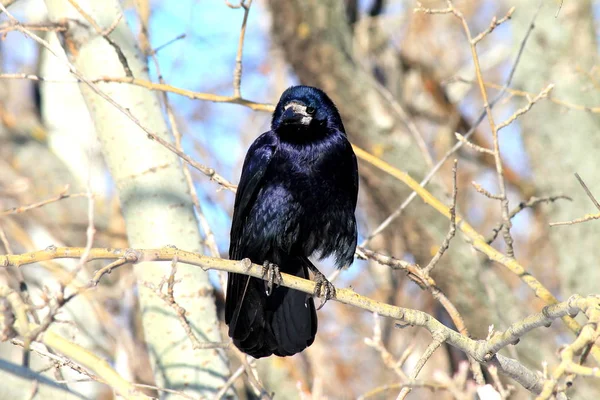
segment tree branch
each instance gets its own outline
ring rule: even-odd
[[[545,308],[541,313],[534,314],[519,322],[515,322],[506,332],[496,333],[488,340],[473,340],[447,327],[430,315],[421,311],[389,305],[360,295],[351,289],[337,288],[334,300],[395,319],[405,326],[418,326],[427,329],[435,339],[443,337],[445,342],[464,352],[479,363],[495,365],[501,373],[510,377],[535,394],[542,393],[542,379],[515,360],[494,353],[509,343],[514,343],[517,339],[533,329],[547,324],[551,321],[569,314],[573,316],[581,311],[587,312],[600,308],[600,297],[594,296],[586,297],[574,296],[569,301]],[[118,249],[92,248],[89,252],[88,260],[118,260],[127,255],[127,259],[134,263],[153,261],[171,261],[175,258],[182,263],[198,266],[205,270],[212,269],[238,273],[263,279],[263,266],[252,264],[249,260],[235,261],[205,256],[171,247],[157,249]],[[51,247],[47,249],[29,253],[0,256],[0,267],[19,266],[55,259],[68,258],[79,258],[87,249],[81,248]],[[282,286],[312,294],[315,288],[314,282],[286,274],[282,274]],[[579,372],[569,364],[570,372]]]

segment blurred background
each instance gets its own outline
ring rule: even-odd
[[[407,0],[350,0],[302,1],[253,0],[249,11],[243,48],[241,94],[246,100],[275,104],[284,88],[299,83],[322,87],[339,107],[350,141],[421,181],[458,141],[454,133],[473,132],[470,140],[481,147],[494,147],[489,122],[480,118],[484,103],[478,88],[471,50],[459,20],[453,16],[414,12],[418,2]],[[502,18],[514,7],[512,18],[497,27],[476,45],[490,102],[510,83],[492,109],[496,124],[506,121],[552,83],[555,88],[498,134],[510,210],[534,197],[569,196],[539,203],[516,214],[511,231],[516,259],[561,301],[574,294],[598,293],[600,275],[597,220],[577,225],[549,227],[549,223],[574,219],[597,211],[574,176],[577,171],[595,196],[600,196],[597,155],[600,150],[600,80],[598,36],[599,2],[590,0],[562,1],[504,0],[456,0],[453,5],[463,14],[474,37],[489,28],[493,17]],[[68,184],[68,193],[85,193],[88,185],[95,194],[94,247],[129,247],[117,186],[107,168],[93,119],[74,79],[57,59],[37,43],[12,29],[8,18],[2,14],[0,52],[0,211],[58,196]],[[289,359],[273,357],[256,362],[262,385],[279,398],[396,398],[398,385],[412,370],[431,338],[422,328],[397,328],[393,321],[331,301],[319,313],[319,334],[310,349]],[[121,0],[122,13],[141,51],[148,57],[149,80],[166,84],[193,92],[232,96],[234,70],[244,11],[217,0]],[[141,327],[136,280],[129,266],[107,275],[100,286],[58,319],[64,334],[102,356],[127,380],[152,385],[156,383]],[[460,312],[472,337],[485,338],[491,325],[498,331],[545,306],[517,276],[478,253],[459,231],[431,276]],[[373,232],[406,201],[411,189],[365,162],[359,162],[361,179],[358,211],[359,242],[372,250],[426,266],[446,236],[449,221],[418,198],[402,209],[400,216],[373,237]],[[247,147],[261,133],[269,129],[270,113],[234,104],[210,102],[167,93],[173,116],[168,125],[181,133],[184,152],[236,184]],[[20,253],[56,246],[85,246],[89,201],[82,195],[23,212],[0,215],[0,253]],[[458,212],[487,239],[502,220],[500,202],[476,192],[472,180],[493,193],[499,193],[494,157],[464,146],[447,158],[427,188],[445,204],[451,205],[453,158],[458,159]],[[404,272],[359,259],[334,282],[385,303],[424,310],[454,329],[451,319],[429,291],[420,289]],[[202,226],[203,252],[210,255],[209,226],[220,254],[226,259],[234,194],[190,169],[206,224]],[[575,338],[559,320],[550,327],[536,330],[502,352],[535,371],[552,370],[560,361],[556,351]],[[61,261],[26,266],[19,271],[0,269],[2,283],[15,288],[25,278],[35,305],[58,291],[61,275],[75,264]],[[467,357],[453,348],[441,346],[425,366],[418,379],[429,382],[445,382],[460,371]],[[47,2],[39,0],[1,0],[23,24],[48,26]],[[469,374],[454,380],[457,390],[415,388],[408,398],[472,398],[474,383]],[[70,388],[88,398],[113,398],[110,388],[66,377]],[[598,381],[576,379],[572,398],[592,399],[600,396]],[[228,337],[222,321],[223,289],[219,274],[209,273],[224,341]],[[8,342],[0,344],[0,360],[19,363],[22,349]],[[21,398],[40,397],[0,366]],[[255,397],[244,375],[235,382],[236,394],[243,398]],[[512,389],[507,398],[530,398],[528,392],[512,381],[502,378]],[[57,45],[60,28],[35,31],[37,35]],[[222,352],[234,372],[240,363],[228,348]],[[422,0],[422,8],[446,8],[446,1]],[[501,233],[491,244],[501,252],[508,251]],[[162,93],[145,91],[159,99],[163,117],[168,118]],[[106,264],[93,261],[86,269],[88,274]],[[42,358],[36,372],[43,372],[51,363]],[[326,261],[321,266],[329,275],[333,271]],[[376,347],[372,342],[374,331],[380,334]],[[103,64],[105,56],[98,53],[97,64]]]

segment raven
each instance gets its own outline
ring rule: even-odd
[[[233,343],[242,351],[256,358],[294,355],[312,344],[317,330],[317,317],[313,297],[299,291],[280,286],[273,288],[273,280],[282,272],[309,279],[308,269],[313,272],[317,285],[314,296],[324,293],[325,301],[335,295],[335,289],[309,260],[310,255],[318,255],[321,259],[333,255],[338,268],[352,263],[357,243],[355,212],[358,190],[358,169],[355,155],[345,133],[343,123],[335,105],[322,90],[307,86],[292,86],[283,93],[272,116],[271,129],[257,138],[247,152],[235,200],[229,255],[234,261],[249,258],[252,262],[264,265],[271,278],[270,282],[234,273],[228,273],[225,318]]]

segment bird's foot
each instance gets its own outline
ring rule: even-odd
[[[316,282],[315,290],[313,296],[321,298],[321,303],[316,310],[320,310],[325,304],[329,299],[335,298],[336,294],[336,290],[333,284],[319,271],[315,268],[313,272],[315,276],[315,284]]]
[[[283,282],[279,268],[279,266],[275,264],[268,261],[263,262],[263,273],[262,278],[267,278],[266,285],[266,292],[267,296],[271,296],[274,284],[280,285]]]

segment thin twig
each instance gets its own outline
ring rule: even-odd
[[[413,370],[410,376],[411,381],[412,380],[416,379],[421,370],[425,364],[431,357],[435,351],[443,344],[446,338],[442,332],[439,333],[433,333],[433,340],[423,353]],[[411,390],[411,387],[404,387],[400,392],[396,400],[404,400]]]
[[[532,197],[526,202],[522,202],[510,212],[510,219],[514,218],[518,213],[527,208],[532,208],[536,206],[541,203],[551,203],[561,199],[572,201],[570,197],[562,195],[557,196],[543,197],[542,198],[536,197]],[[497,237],[502,228],[503,223],[501,222],[494,228],[493,228],[491,237],[487,238],[486,241],[487,244],[491,244]]]
[[[77,1],[73,0],[68,0],[68,1],[77,11],[94,29],[98,34],[101,34],[102,30],[102,29],[90,15],[84,11]]]
[[[454,7],[451,0],[447,0],[447,2],[452,14],[456,16],[460,21],[463,27],[464,32],[470,45],[471,53],[475,69],[477,80],[492,134],[493,140],[493,147],[496,170],[499,189],[499,198],[501,205],[503,224],[503,234],[507,250],[509,257],[514,258],[513,240],[510,231],[512,223],[509,217],[509,203],[507,195],[506,183],[504,177],[504,170],[500,153],[498,129],[493,116],[483,78],[478,54],[476,48],[476,42],[472,38],[471,33],[464,15]]]
[[[231,346],[230,349],[238,359],[245,369],[247,378],[251,388],[252,388],[256,397],[262,400],[272,400],[274,395],[266,391],[266,390],[260,381],[258,377],[255,360],[243,353],[235,346]]]
[[[158,286],[152,284],[148,282],[142,282],[143,285],[149,289],[159,297],[170,307],[174,310],[186,334],[192,343],[192,348],[198,350],[224,348],[228,348],[231,342],[201,342],[195,334],[186,316],[186,310],[176,302],[173,293],[173,287],[175,283],[176,265],[178,261],[178,256],[176,255],[172,258],[171,272],[167,281],[167,293],[163,293],[162,288],[162,284]]]
[[[105,275],[111,273],[113,269],[117,268],[126,264],[137,261],[135,259],[131,260],[126,257],[118,259],[102,268],[95,273],[90,283],[90,287],[97,286],[101,278]]]
[[[474,44],[476,44],[486,36],[492,32],[496,28],[503,23],[510,19],[515,10],[515,7],[511,7],[507,13],[504,17],[498,20],[495,16],[493,17],[489,27],[474,38],[473,39]]]
[[[494,366],[489,366],[488,371],[490,374],[498,392],[503,400],[508,399],[510,395],[514,389],[511,385],[507,385],[506,389],[499,376],[497,368]]]
[[[523,107],[519,109],[505,121],[497,125],[497,132],[509,125],[532,108],[535,103],[542,99],[547,98],[550,93],[554,88],[554,84],[550,84],[544,88],[539,94],[532,99],[528,98],[528,104]]]
[[[34,209],[39,208],[52,203],[65,199],[69,198],[84,197],[88,195],[86,193],[82,193],[68,194],[69,186],[70,185],[66,185],[64,189],[56,196],[36,203],[11,208],[0,212],[0,217],[8,215],[17,214],[25,212]]]
[[[217,393],[214,398],[216,400],[221,400],[226,394],[228,390],[232,387],[235,382],[245,371],[244,365],[241,365],[229,378],[225,384]]]
[[[578,173],[574,174],[577,179],[590,199],[599,211],[600,211],[600,204],[598,201],[591,192],[588,187],[582,179]]]
[[[129,66],[127,59],[122,50],[115,41],[110,38],[109,36],[116,27],[122,18],[122,14],[119,14],[113,23],[107,29],[103,30],[89,14],[84,11],[82,7],[78,4],[76,0],[68,0],[69,2],[78,12],[94,29],[98,35],[102,36],[115,51],[127,77],[133,78],[133,74]]]
[[[593,113],[597,114],[600,113],[600,107],[596,106],[590,106],[573,103],[558,99],[553,97],[551,92],[547,98],[548,101],[565,108],[585,112]],[[536,94],[522,90],[507,88],[506,91],[509,95],[526,98],[532,98],[536,96]],[[476,81],[459,77],[455,77],[447,82],[460,82],[472,84]],[[500,90],[504,87],[502,85],[486,81],[484,83],[486,87]]]
[[[587,214],[580,218],[574,219],[569,221],[565,221],[555,222],[549,223],[549,226],[551,226],[572,225],[600,219],[600,213],[596,213],[598,214]]]
[[[84,368],[68,358],[57,354],[51,351],[47,351],[45,346],[40,343],[36,342],[31,346],[31,351],[50,360],[55,367],[67,367],[78,373],[87,377],[88,378],[65,381],[67,380],[58,381],[55,383],[64,384],[68,384],[74,382],[97,382],[111,386],[108,382]],[[177,394],[179,396],[192,400],[196,400],[195,398],[181,391],[146,384],[136,383],[132,383],[133,386],[140,388],[145,388],[167,393]],[[24,343],[21,339],[14,338],[10,340],[12,344],[23,347]]]
[[[37,24],[20,24],[33,31],[50,32],[64,32],[68,30],[68,27],[63,23],[41,23]],[[5,34],[12,31],[16,30],[17,23],[11,21],[0,24],[0,34]]]
[[[446,385],[439,383],[433,383],[421,381],[415,381],[411,382],[391,384],[388,384],[378,387],[367,392],[359,396],[356,400],[365,400],[371,397],[378,396],[379,399],[381,395],[389,391],[401,389],[405,387],[418,388],[427,388],[433,390],[446,390],[448,389]]]
[[[236,57],[235,67],[233,75],[234,98],[241,98],[242,61],[244,42],[245,35],[248,17],[252,1],[253,0],[247,0],[247,2],[243,0],[240,2],[240,6],[244,9],[244,14],[241,28],[239,37],[238,46]],[[227,3],[229,7],[236,8],[235,7],[228,3]]]
[[[555,14],[555,18],[558,18],[560,12],[562,8],[563,2],[563,0],[560,0],[558,9],[557,10]]]
[[[550,226],[571,225],[600,219],[600,213],[595,214],[587,214],[580,218],[568,221],[558,222],[554,222],[549,224]],[[597,209],[600,210],[600,205],[585,183],[581,178],[578,173],[574,173],[577,179],[583,188],[585,192],[592,202]]]
[[[457,132],[455,132],[455,136],[458,141],[461,142],[468,147],[476,151],[481,153],[493,155],[494,153],[492,150],[485,148],[474,143],[468,140],[461,134]]]
[[[437,264],[445,252],[449,247],[450,242],[455,235],[456,231],[456,217],[457,187],[457,166],[458,160],[455,159],[452,171],[453,171],[453,181],[452,204],[450,208],[450,227],[448,232],[442,244],[434,256],[427,265],[423,268],[423,272],[427,275],[430,273]]]
[[[73,280],[87,261],[88,254],[93,245],[93,242],[96,231],[94,221],[95,205],[94,196],[91,185],[92,175],[92,149],[90,148],[88,152],[88,173],[86,185],[86,196],[88,200],[88,207],[87,214],[88,224],[86,230],[86,250],[80,259],[72,274]]]
[[[18,0],[2,0],[2,4],[7,8],[17,1]],[[0,14],[1,16],[1,11]]]
[[[371,78],[373,84],[376,90],[388,101],[392,108],[405,124],[415,141],[428,168],[433,168],[433,159],[425,141],[423,134],[419,130],[417,126],[401,104],[397,100],[391,92],[376,79]]]
[[[6,251],[6,254],[13,254],[12,248],[4,230],[1,224],[0,226],[0,241],[3,245]]]
[[[224,96],[208,93],[197,92],[176,87],[167,84],[155,83],[147,80],[127,77],[112,77],[104,76],[104,77],[93,79],[88,82],[95,83],[104,82],[128,84],[145,88],[149,90],[154,91],[173,93],[194,100],[201,100],[219,103],[226,103],[235,104],[247,107],[255,111],[270,112],[274,111],[274,105],[267,103],[261,103],[242,98],[238,98],[230,96]],[[5,73],[0,75],[0,79],[24,79],[43,82],[54,83],[78,83],[83,81],[79,79],[70,80],[41,77],[33,74],[19,73]]]
[[[567,301],[546,307],[540,313],[532,315],[518,322],[511,325],[503,332],[492,332],[487,340],[480,342],[480,347],[477,355],[486,359],[490,359],[504,347],[517,344],[521,337],[532,330],[543,326],[548,328],[553,321],[566,315],[575,315],[580,311],[585,311],[589,308],[586,304],[585,299],[580,296],[575,295],[570,297]]]
[[[176,42],[183,39],[187,36],[185,33],[179,35],[174,38],[169,40],[163,44],[158,46],[152,50],[151,54],[149,55],[157,55],[158,52]]]
[[[482,194],[487,197],[491,199],[498,200],[502,200],[502,196],[493,194],[481,186],[481,185],[474,181],[471,182],[471,183],[478,193]],[[504,220],[502,223],[504,227]]]
[[[403,364],[393,358],[392,354],[387,349],[384,345],[381,339],[381,324],[379,315],[374,312],[373,317],[374,321],[373,326],[373,333],[372,337],[364,339],[364,343],[368,346],[374,348],[380,355],[380,357],[386,367],[390,368],[398,377],[403,383],[409,380],[402,368]]]

